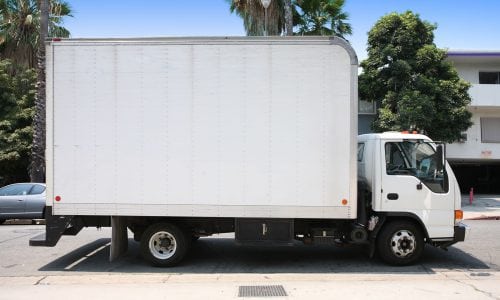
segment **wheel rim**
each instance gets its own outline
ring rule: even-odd
[[[159,231],[152,235],[149,241],[149,250],[153,256],[159,259],[167,259],[173,256],[176,252],[177,244],[175,238],[171,233],[164,231]]]
[[[391,249],[394,254],[398,257],[406,257],[414,253],[416,249],[416,240],[414,235],[411,231],[405,230],[399,230],[392,235],[391,242]]]

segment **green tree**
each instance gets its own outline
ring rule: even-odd
[[[34,113],[34,100],[36,92],[36,73],[34,69],[30,69],[26,70],[17,68],[8,60],[0,60],[0,185],[15,182],[24,181],[28,181],[28,167],[30,160],[33,130],[32,125],[32,120]]]
[[[40,41],[40,5],[44,1],[36,0],[0,0],[0,58],[6,58],[10,59],[16,64],[23,65],[29,68],[35,68],[37,63],[36,56]],[[67,2],[60,0],[46,0],[50,2],[50,16],[48,24],[48,37],[69,37],[69,31],[65,28],[61,26],[63,22],[64,17],[71,16],[71,9]]]
[[[350,16],[342,10],[346,0],[296,0],[295,3],[297,9],[295,11],[295,22],[298,27],[298,35],[333,35],[345,38],[346,35],[352,34],[352,28],[350,24],[346,22]]]
[[[460,79],[452,64],[446,60],[446,51],[437,48],[433,42],[436,25],[421,20],[418,15],[409,11],[401,14],[391,13],[381,18],[368,33],[368,58],[361,63],[364,72],[359,76],[359,89],[361,99],[372,101],[381,101],[381,107],[372,128],[377,131],[412,129],[422,130],[433,139],[449,142],[457,141],[461,137],[461,133],[471,126],[471,113],[466,109],[471,100],[468,91],[470,84]]]
[[[295,34],[304,35],[334,35],[342,37],[352,34],[352,29],[350,24],[345,22],[348,20],[348,14],[342,10],[346,0],[272,0],[268,10],[268,34],[271,35],[294,35],[293,30],[294,26],[298,26],[298,32]],[[260,0],[226,0],[230,5],[230,11],[240,16],[244,22],[244,26],[248,36],[260,36],[264,35],[265,20],[265,11]]]

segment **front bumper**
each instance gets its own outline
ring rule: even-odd
[[[431,239],[430,243],[435,246],[438,247],[445,249],[450,246],[458,242],[462,242],[463,241],[467,238],[470,231],[470,227],[467,225],[462,223],[458,223],[458,224],[454,226],[454,236],[449,238],[445,238]]]
[[[464,241],[467,237],[470,231],[470,227],[467,225],[462,223],[458,223],[454,228],[454,236],[453,243]]]

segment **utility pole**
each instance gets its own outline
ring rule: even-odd
[[[271,0],[260,0],[263,7],[264,7],[265,11],[265,21],[264,32],[264,36],[268,36],[268,31],[267,29],[268,25],[268,21],[267,10],[271,2]]]

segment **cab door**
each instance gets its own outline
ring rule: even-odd
[[[381,211],[392,212],[396,214],[412,214],[420,218],[427,230],[430,238],[444,238],[453,237],[454,232],[454,199],[453,190],[449,186],[448,178],[446,170],[439,172],[437,168],[437,159],[443,159],[437,157],[434,145],[428,142],[416,140],[386,140],[381,143],[381,152],[386,158],[382,160],[381,171]]]

